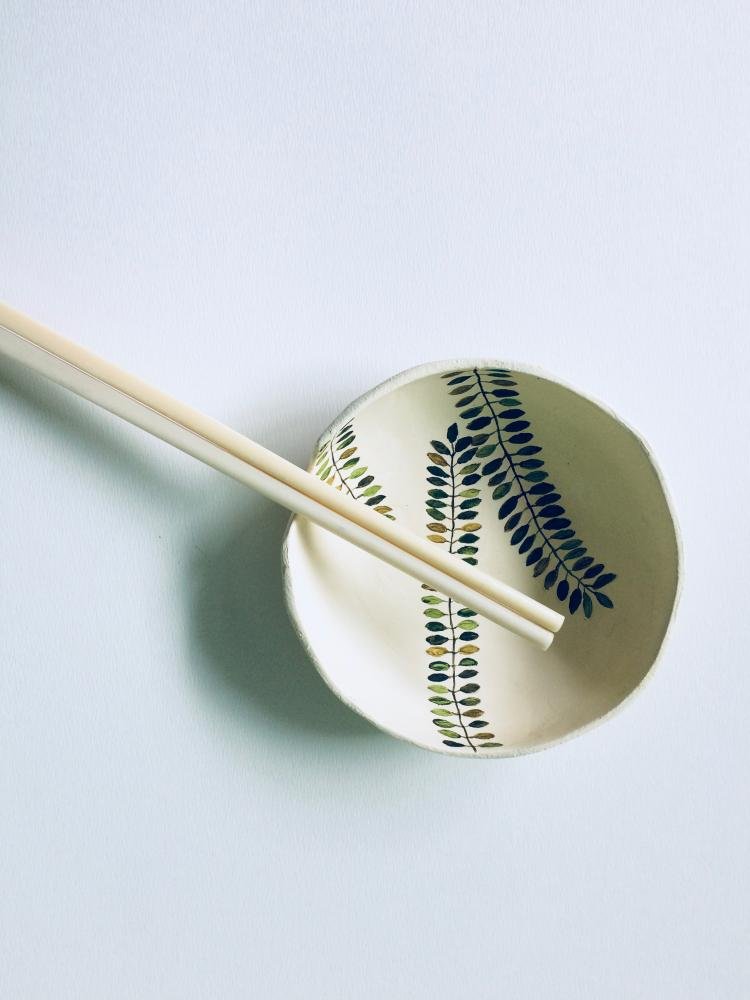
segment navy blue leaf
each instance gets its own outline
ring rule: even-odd
[[[569,604],[569,608],[571,615],[576,613],[582,601],[582,593],[580,589],[576,588],[570,595]]]
[[[584,579],[590,579],[600,574],[604,566],[602,563],[597,563],[586,570],[584,575]]]
[[[570,526],[571,522],[568,518],[560,517],[554,517],[549,520],[545,521],[544,525],[545,529],[549,530],[562,529]]]
[[[523,524],[515,531],[511,537],[511,545],[515,545],[521,542],[527,533],[529,528],[529,524]]]
[[[606,594],[601,592],[595,591],[594,596],[601,606],[608,608],[613,608],[614,606],[612,600]]]
[[[475,448],[469,448],[462,453],[458,456],[457,461],[460,464],[464,464],[468,462],[475,457],[477,449]]]
[[[602,575],[596,579],[592,585],[592,589],[598,590],[611,582],[616,578],[616,574],[612,573],[608,573]]]
[[[451,740],[446,739],[442,741],[445,746],[456,748],[464,748],[464,744]]]
[[[544,573],[547,568],[549,564],[549,557],[546,557],[536,562],[533,573],[534,577],[537,577]]]
[[[506,479],[510,470],[506,468],[505,470],[498,472],[491,476],[488,480],[488,485],[493,486],[504,482]]]
[[[543,508],[539,511],[539,516],[546,518],[552,518],[565,513],[565,509],[561,506],[552,504]]]
[[[462,478],[461,483],[467,486],[472,485],[479,481],[482,477],[478,474],[474,473],[466,476]]]
[[[459,639],[466,642],[474,640],[478,638],[478,633],[473,631],[466,631],[459,634]]]
[[[507,498],[499,509],[498,515],[500,519],[503,519],[509,515],[516,507],[519,501],[520,497],[518,495]]]
[[[506,409],[508,410],[497,412],[499,417],[504,420],[511,420],[519,418],[525,415],[523,409]]]
[[[510,442],[514,444],[522,444],[527,442],[531,440],[533,436],[531,433],[525,432],[512,435],[509,439]]]
[[[492,460],[484,465],[482,472],[484,475],[488,476],[497,471],[504,462],[504,457],[500,457]]]
[[[529,491],[532,494],[546,494],[551,492],[554,490],[554,486],[550,483],[540,482],[532,486]]]
[[[433,449],[437,452],[444,455],[449,455],[450,452],[446,445],[441,441],[433,440],[431,443]]]
[[[467,426],[469,430],[479,430],[491,423],[491,417],[479,417],[469,422]]]
[[[544,588],[548,590],[554,585],[557,580],[558,572],[558,567],[556,567],[548,573],[545,578],[544,583]]]
[[[558,583],[556,592],[559,600],[564,601],[568,594],[569,588],[569,584],[567,579],[563,579]]]
[[[531,548],[535,540],[536,536],[535,534],[526,537],[522,543],[519,548],[519,553],[524,554]]]
[[[528,445],[519,449],[516,453],[518,456],[525,455],[530,455],[537,454],[542,451],[541,446],[532,445]]]
[[[519,511],[511,515],[506,522],[504,529],[506,532],[514,529],[519,522],[523,513]]]
[[[449,678],[449,675],[444,673],[433,673],[428,675],[428,680],[432,682],[441,682]]]
[[[583,569],[590,565],[593,561],[593,557],[589,556],[585,556],[574,563],[573,568],[574,571],[578,571]]]
[[[526,565],[530,566],[537,562],[541,559],[543,551],[543,547],[537,547],[531,551],[528,555],[526,559]]]
[[[508,433],[525,430],[526,428],[530,426],[529,422],[525,420],[515,420],[510,423],[506,425],[505,429],[506,433]]]
[[[465,436],[458,439],[455,443],[455,452],[460,453],[472,443],[472,438],[469,436]]]

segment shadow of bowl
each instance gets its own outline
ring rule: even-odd
[[[307,731],[336,738],[383,740],[376,729],[341,703],[324,683],[306,654],[289,619],[283,598],[281,563],[282,539],[289,515],[252,498],[219,521],[191,546],[190,567],[186,587],[188,634],[192,662],[200,684],[214,696],[241,706],[244,713],[259,720],[264,715],[295,731]]]

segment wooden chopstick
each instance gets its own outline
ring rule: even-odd
[[[260,492],[294,512],[304,516],[435,589],[473,608],[481,615],[546,649],[564,621],[563,616],[532,598],[468,564],[320,481],[316,476],[300,468],[221,423],[166,394],[0,302],[0,351],[47,377]]]

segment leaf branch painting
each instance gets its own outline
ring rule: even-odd
[[[554,587],[557,598],[574,614],[582,607],[584,616],[590,619],[596,603],[605,608],[613,608],[613,601],[604,589],[617,577],[591,555],[567,516],[560,492],[550,479],[540,445],[535,443],[530,421],[521,401],[518,385],[510,370],[501,368],[473,368],[444,374],[451,395],[458,397],[455,402],[467,431],[483,433],[485,441],[476,451],[477,458],[490,459],[481,466],[481,474],[492,491],[492,498],[499,503],[498,516],[514,545],[536,578],[544,574],[543,585],[548,590]]]
[[[439,594],[423,583],[426,593],[422,598],[429,661],[428,674],[432,720],[439,731],[444,745],[451,748],[476,750],[503,746],[487,728],[477,682],[479,624],[475,611]],[[466,562],[476,565],[478,560],[480,490],[476,485],[480,479],[476,437],[459,435],[455,422],[447,430],[446,440],[433,440],[428,455],[426,504],[428,539],[434,543],[447,546],[449,552],[459,554]]]
[[[373,508],[379,513],[393,520],[392,508],[384,503],[386,497],[380,484],[375,483],[375,477],[368,472],[368,467],[359,456],[353,422],[351,420],[340,429],[336,435],[328,439],[320,446],[314,462],[314,473],[326,483]]]

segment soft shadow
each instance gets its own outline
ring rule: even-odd
[[[280,547],[289,515],[263,501],[251,500],[193,543],[187,585],[189,633],[198,680],[216,696],[229,699],[251,717],[260,712],[293,731],[306,730],[343,738],[382,738],[376,729],[341,703],[317,673],[292,626],[283,597]]]
[[[308,730],[341,738],[384,739],[374,727],[343,705],[322,681],[294,632],[283,597],[281,574],[281,543],[289,515],[250,493],[191,542],[185,586],[188,611],[187,633],[191,662],[202,686],[215,696],[228,699],[250,716],[264,715],[295,731]],[[105,473],[163,506],[179,504],[182,509],[198,510],[206,500],[205,487],[186,485],[178,467],[173,469],[145,446],[140,454],[138,439],[122,433],[120,422],[60,387],[28,371],[20,363],[4,358],[0,371],[0,392],[42,436],[43,446],[59,446],[83,462],[104,469]],[[271,446],[302,461],[301,427],[324,426],[324,416],[303,412],[277,426],[269,436]]]

